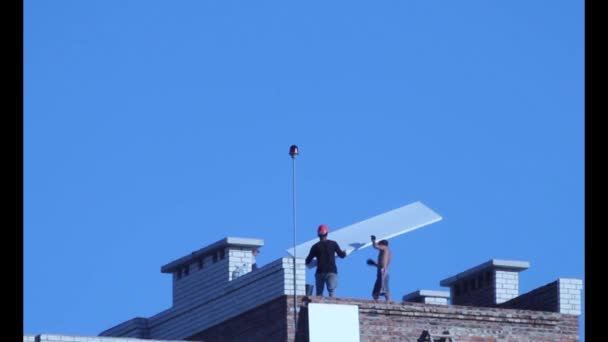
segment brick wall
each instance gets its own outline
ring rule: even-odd
[[[231,247],[228,252],[229,256],[229,280],[232,280],[236,278],[237,274],[235,274],[238,268],[244,267],[247,273],[252,270],[253,257],[251,248],[239,248]]]
[[[451,288],[452,304],[460,305],[468,305],[489,307],[499,303],[503,303],[519,295],[519,273],[499,270],[485,271],[485,272],[473,275],[461,281]]]
[[[496,291],[494,287],[494,283],[488,284],[483,284],[481,288],[472,289],[470,283],[462,282],[450,289],[451,297],[451,303],[457,305],[461,305],[482,306],[487,307],[495,305],[496,295]]]
[[[582,280],[579,279],[563,278],[558,279],[559,287],[559,312],[568,314],[581,315],[581,300]]]
[[[529,267],[529,263],[524,261],[492,259],[488,261],[464,271],[456,275],[441,281],[440,285],[450,287],[451,300],[451,304],[490,307],[505,302],[519,295],[519,273]]]
[[[455,283],[451,288],[451,293],[452,303],[458,305],[466,305],[490,307],[496,304],[505,302],[519,295],[519,277],[518,272],[514,272],[501,270],[488,270],[474,274]]]
[[[173,306],[180,306],[200,302],[216,296],[229,281],[229,260],[225,258],[214,263],[205,264],[203,269],[198,269],[198,265],[190,265],[190,275],[184,275],[179,279],[174,279],[173,284]]]
[[[282,296],[254,309],[248,311],[234,318],[210,328],[186,339],[194,341],[287,341],[287,329],[286,314],[287,306],[286,299],[293,300],[293,296]]]
[[[432,305],[419,303],[379,302],[368,300],[346,299],[323,297],[297,297],[298,307],[308,301],[316,303],[357,305],[359,310],[361,342],[372,341],[417,341],[425,329],[435,333],[448,330],[458,342],[505,341],[513,341],[561,342],[578,341],[578,316],[549,312],[477,307]],[[293,296],[283,296],[275,300],[220,324],[205,330],[191,339],[206,338],[210,341],[230,340],[251,342],[260,341],[307,341],[307,320],[305,316],[306,308],[301,306],[298,311],[298,338],[295,337],[296,331],[293,319]]]
[[[450,331],[457,341],[560,341],[578,341],[578,317],[556,313],[492,308],[458,306],[454,305],[448,306],[429,305],[416,303],[376,302],[365,300],[341,299],[333,299],[322,297],[310,297],[313,302],[359,305],[361,341],[376,341],[380,340],[395,341],[416,341],[421,335],[423,330],[429,330],[433,332]]]
[[[518,272],[513,272],[500,270],[496,270],[494,274],[495,283],[494,284],[496,292],[496,296],[495,300],[496,304],[500,304],[518,296],[519,294],[519,279]]]
[[[162,266],[160,272],[172,274],[173,286],[173,306],[190,305],[191,303],[215,297],[229,281],[233,280],[236,268],[242,268],[243,273],[250,272],[253,259],[252,251],[263,245],[263,240],[246,238],[227,237]]]
[[[525,262],[494,259],[442,281],[441,286],[450,285],[453,305],[446,305],[447,295],[420,291],[421,303],[391,302],[376,302],[369,300],[316,297],[305,297],[305,272],[304,259],[299,258],[295,266],[297,286],[294,290],[293,262],[291,257],[281,258],[251,273],[251,250],[239,248],[225,251],[221,257],[197,270],[193,269],[196,265],[184,258],[166,266],[165,270],[174,274],[174,306],[149,318],[134,318],[103,332],[102,336],[127,336],[165,340],[181,339],[219,341],[308,341],[308,322],[306,302],[358,305],[359,311],[361,341],[417,341],[425,330],[436,333],[447,330],[459,341],[558,341],[565,342],[578,340],[581,281],[576,279],[562,279],[518,297],[519,288],[517,272],[527,268],[529,263]],[[248,273],[235,277],[234,271],[243,264],[248,266]],[[293,300],[294,291],[298,296],[295,306]],[[183,266],[190,263],[186,273]],[[426,301],[432,297],[437,297],[435,301]]]
[[[248,273],[221,286],[219,284],[214,296],[201,295],[194,301],[173,307],[147,319],[146,337],[158,339],[181,339],[192,336],[201,331],[245,312],[286,294],[293,294],[293,258],[285,257],[268,264],[253,272]],[[305,295],[305,270],[304,259],[297,259],[296,279],[297,295]],[[132,331],[134,324],[131,320],[100,333],[104,336],[134,336],[125,334]],[[193,288],[192,291],[204,292],[206,288]],[[197,298],[196,296],[190,294],[190,298]]]
[[[226,284],[235,278],[237,268],[244,266],[247,273],[251,271],[253,261],[252,248],[231,246],[222,250],[222,253],[217,252],[183,266],[179,278],[175,273],[173,276],[173,305],[178,306],[200,301],[217,296]],[[188,272],[184,272],[187,268]]]
[[[582,281],[578,279],[559,278],[560,279],[535,289],[503,303],[498,305],[498,307],[530,310],[549,311],[559,312],[565,314],[580,315],[581,311],[581,301],[580,292],[582,288]]]

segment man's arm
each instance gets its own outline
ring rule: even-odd
[[[310,264],[310,263],[315,256],[315,254],[313,250],[316,245],[313,245],[310,250],[308,255],[305,260],[305,264],[307,265]]]
[[[345,258],[346,254],[347,253],[343,250],[341,250],[337,242],[333,242],[335,243],[335,251],[337,255],[341,258]]]
[[[372,246],[376,249],[382,250],[386,250],[386,246],[380,245],[376,243],[376,239],[375,235],[371,235]]]

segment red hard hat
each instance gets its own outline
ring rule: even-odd
[[[328,228],[325,224],[321,224],[318,228],[318,235],[324,235],[328,233]]]

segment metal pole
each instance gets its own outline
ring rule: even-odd
[[[294,341],[295,339],[295,333],[297,329],[297,310],[296,287],[296,230],[297,232],[296,225],[296,175],[295,158],[299,153],[297,145],[291,145],[289,153],[292,159],[292,184],[293,188],[292,192],[293,204],[292,208],[293,218],[293,287],[294,295],[293,293],[294,316]]]

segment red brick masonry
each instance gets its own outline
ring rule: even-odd
[[[369,300],[343,298],[311,297],[298,296],[297,303],[303,305],[299,311],[297,341],[308,341],[306,306],[307,300],[314,303],[359,305],[360,333],[361,342],[374,341],[408,341],[417,342],[425,329],[437,334],[447,329],[458,342],[474,341],[479,342],[485,341],[510,342],[531,341],[542,342],[562,342],[579,341],[579,316],[550,312],[448,305],[436,305],[419,303],[385,302],[376,302]],[[293,296],[282,296],[220,324],[205,330],[188,339],[192,341],[294,341]]]

